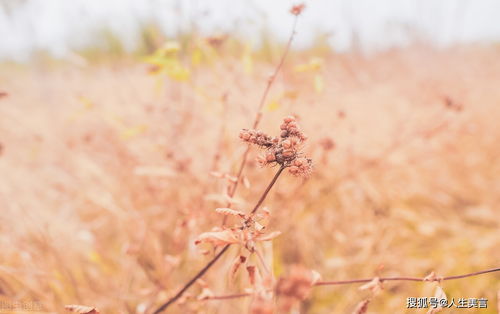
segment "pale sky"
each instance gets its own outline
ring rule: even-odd
[[[298,1],[282,0],[86,0],[0,0],[0,60],[12,59],[21,61],[27,60],[32,52],[38,49],[46,50],[56,57],[64,57],[70,52],[94,43],[98,40],[99,30],[106,28],[118,34],[127,49],[134,49],[140,24],[155,21],[164,32],[172,36],[182,30],[188,30],[194,24],[205,34],[229,32],[242,36],[257,45],[261,30],[266,27],[281,41],[289,35],[292,19],[287,10]],[[408,43],[410,33],[418,33],[439,46],[460,42],[484,42],[500,41],[500,0],[310,0],[305,2],[307,7],[300,19],[295,45],[299,47],[306,47],[318,33],[330,34],[330,44],[337,50],[345,51],[351,46],[353,29],[357,34],[364,49],[377,50]]]

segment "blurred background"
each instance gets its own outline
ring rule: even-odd
[[[252,127],[266,84],[285,52],[294,21],[290,1],[0,0],[0,312],[11,313],[15,304],[26,304],[15,313],[62,313],[66,304],[79,304],[98,308],[104,313],[152,313],[213,257],[213,247],[193,244],[199,235],[221,226],[222,217],[214,209],[227,206],[228,192],[247,146],[237,137],[241,129]],[[435,271],[437,276],[457,275],[500,266],[500,130],[498,122],[500,115],[500,2],[491,0],[403,1],[373,0],[310,0],[299,17],[291,48],[262,106],[262,117],[258,128],[271,135],[277,135],[284,116],[293,115],[309,138],[302,151],[314,162],[314,173],[307,179],[283,173],[264,203],[271,215],[261,222],[269,232],[282,231],[281,236],[258,246],[272,278],[303,278],[300,269],[315,270],[326,280],[398,276],[424,277]],[[352,313],[359,303],[370,298],[368,313],[425,313],[428,309],[407,309],[407,297],[443,296],[436,282],[387,282],[379,294],[355,285],[315,287],[304,301],[293,299],[292,313]],[[264,313],[252,297],[223,300],[203,300],[210,295],[238,294],[254,288],[243,265],[233,276],[231,270],[241,253],[248,257],[246,266],[256,266],[257,272],[266,274],[262,261],[236,245],[171,309],[171,313]],[[500,278],[496,273],[440,283],[448,298],[487,298],[488,309],[468,308],[463,313],[497,313]],[[277,169],[257,166],[258,149],[252,149],[233,202],[232,209],[249,212]],[[227,224],[239,224],[233,216]],[[453,307],[441,313],[461,311]]]
[[[285,41],[288,36],[291,20],[287,10],[294,2],[288,0],[268,1],[263,0],[241,1],[219,0],[211,1],[189,0],[185,1],[163,0],[138,1],[132,0],[91,1],[79,0],[71,1],[59,0],[1,0],[0,5],[0,35],[2,39],[0,46],[0,59],[26,60],[36,52],[45,51],[56,57],[66,57],[72,52],[90,48],[117,49],[127,52],[136,52],[149,47],[151,31],[158,32],[171,38],[194,33],[208,35],[229,33],[258,47],[265,37]],[[409,0],[397,1],[383,0],[331,1],[318,0],[306,2],[308,9],[300,24],[300,31],[294,46],[301,48],[309,47],[321,38],[337,51],[345,51],[354,47],[372,51],[397,46],[406,46],[415,41],[425,41],[441,47],[446,45],[470,42],[492,42],[500,40],[500,25],[497,20],[500,9],[500,2],[493,0],[449,0],[443,1],[421,0]]]

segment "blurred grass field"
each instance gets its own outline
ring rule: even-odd
[[[214,209],[222,205],[225,182],[210,175],[211,170],[234,175],[246,146],[238,140],[239,129],[251,127],[264,86],[279,57],[279,48],[265,55],[223,46],[214,48],[189,49],[169,61],[180,66],[173,72],[161,72],[162,64],[147,65],[143,59],[122,58],[89,62],[76,56],[73,62],[46,61],[33,65],[0,64],[0,91],[7,93],[0,100],[0,248],[0,302],[39,300],[45,312],[62,313],[66,304],[94,305],[104,313],[146,313],[170,296],[211,258],[194,245],[195,237],[221,223]],[[444,276],[498,267],[500,260],[500,125],[500,46],[485,46],[459,46],[442,50],[413,46],[368,56],[359,53],[339,54],[324,50],[292,51],[266,102],[261,129],[275,135],[282,117],[295,113],[310,140],[305,150],[314,160],[314,173],[307,181],[284,175],[265,204],[272,212],[270,228],[283,234],[264,249],[272,253],[272,263],[276,277],[297,263],[320,273],[325,281],[382,276],[426,276],[432,271]],[[301,307],[301,313],[349,313],[367,294],[355,285],[316,287]],[[425,313],[405,308],[407,297],[433,296],[436,283],[386,282],[384,291],[370,302],[369,313]],[[500,276],[492,274],[441,283],[449,298],[488,298],[488,309],[466,309],[463,313],[496,313]],[[235,246],[203,279],[216,294],[236,293],[249,286],[243,272],[233,281],[227,273],[237,253]],[[257,152],[252,149],[251,160],[244,173],[251,188],[241,186],[236,195],[241,200],[237,209],[248,211],[275,171],[258,167],[254,161]],[[186,301],[171,308],[177,313],[233,313],[248,310],[250,298],[220,301]],[[202,291],[199,284],[189,291],[194,297]],[[454,307],[441,313],[462,312]]]

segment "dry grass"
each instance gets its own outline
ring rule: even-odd
[[[195,69],[190,83],[166,80],[159,90],[141,63],[126,62],[79,67],[68,65],[33,67],[2,66],[1,87],[9,95],[0,99],[0,174],[0,301],[38,300],[46,311],[61,312],[68,303],[96,306],[104,313],[141,313],[157,306],[171,295],[212,257],[193,244],[197,236],[220,224],[221,217],[213,209],[226,205],[223,193],[227,183],[210,175],[211,171],[234,174],[246,146],[238,140],[239,129],[250,126],[266,80],[274,65],[256,60],[253,73],[245,73],[240,60],[229,55]],[[319,72],[297,72],[292,69],[312,57],[310,53],[292,53],[268,98],[279,105],[267,106],[260,127],[273,135],[283,116],[296,113],[309,140],[305,150],[315,163],[315,171],[307,181],[284,174],[265,203],[271,211],[270,229],[282,231],[282,235],[263,248],[277,277],[296,264],[318,271],[324,280],[404,275],[422,277],[433,271],[442,276],[465,273],[497,266],[500,260],[499,214],[500,194],[500,107],[500,67],[498,47],[463,47],[437,52],[420,46],[364,58],[357,55],[326,55]],[[352,286],[316,287],[300,307],[303,313],[349,313],[369,294]],[[415,312],[406,309],[406,297],[433,296],[436,283],[391,282],[369,303],[369,311],[380,313]],[[500,284],[498,275],[493,274],[442,283],[449,298],[489,298],[489,308],[480,313],[493,313]],[[249,285],[246,273],[241,271],[233,280],[227,273],[239,251],[234,246],[203,279],[216,295],[243,292]],[[254,161],[257,151],[252,151],[245,175],[252,187],[241,186],[235,196],[241,200],[236,209],[248,211],[272,177],[274,170],[260,169]],[[204,301],[186,300],[172,312],[231,313],[248,309],[250,298]],[[319,73],[323,76],[324,90],[314,90],[314,76]],[[196,285],[188,292],[196,297],[203,285]]]

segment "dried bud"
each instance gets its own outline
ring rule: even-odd
[[[284,152],[283,150],[282,156],[286,158],[290,158],[294,156],[294,151],[292,150],[285,150]]]
[[[300,5],[295,5],[290,9],[290,13],[293,15],[297,16],[300,15],[303,10],[304,10],[305,6],[304,4],[298,4]]]
[[[293,166],[300,167],[302,164],[303,166],[304,161],[303,163],[303,158],[299,158],[295,160],[294,160],[293,164],[295,165]]]
[[[239,135],[241,139],[246,140],[250,139],[250,132],[249,134],[248,130],[241,130],[240,133],[240,135]]]
[[[288,139],[287,139],[282,142],[282,146],[287,149],[292,147],[292,144],[290,140]]]
[[[272,152],[268,152],[266,155],[266,161],[268,162],[272,162],[276,160],[276,157],[274,153]]]
[[[299,127],[295,117],[289,116],[283,119],[283,122],[280,126],[280,137],[272,137],[261,131],[244,129],[240,133],[240,138],[247,143],[254,144],[262,148],[267,149],[265,153],[257,158],[258,163],[262,166],[273,164],[278,164],[285,167],[290,167],[289,172],[296,176],[308,176],[312,170],[312,163],[310,159],[302,158],[297,158],[300,154],[300,148],[299,143],[304,142],[307,138],[302,132]]]
[[[257,161],[259,165],[259,166],[263,167],[267,165],[267,160],[265,156],[260,155],[257,157]]]
[[[293,161],[293,166],[289,167],[289,171],[292,175],[299,176],[307,177],[311,174],[312,170],[312,160],[310,159],[302,158],[298,158]]]

